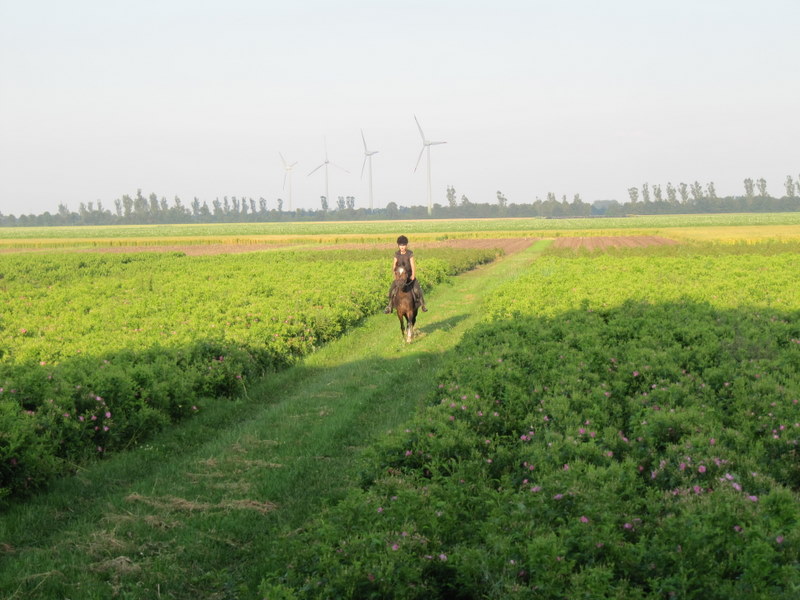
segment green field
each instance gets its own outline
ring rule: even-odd
[[[784,214],[580,220],[535,220],[402,223],[413,241],[466,237],[554,237],[643,233],[681,240],[680,245],[596,251],[553,249],[547,239],[507,257],[488,250],[422,248],[417,254],[431,312],[419,316],[420,334],[409,346],[402,342],[395,317],[381,314],[391,254],[370,244],[392,242],[397,222],[14,231],[32,248],[51,239],[67,248],[116,238],[137,243],[185,238],[185,243],[323,243],[364,241],[370,248],[331,251],[281,250],[190,257],[180,253],[101,254],[47,251],[0,255],[0,287],[8,307],[0,321],[0,482],[8,494],[0,506],[0,589],[7,598],[796,598],[800,590],[800,293],[794,281],[800,265],[800,217]]]

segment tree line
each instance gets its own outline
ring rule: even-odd
[[[587,204],[577,192],[569,202],[565,194],[559,198],[552,192],[529,203],[510,203],[502,191],[497,191],[495,202],[472,202],[464,193],[460,197],[453,186],[446,187],[445,204],[434,203],[432,216],[423,205],[401,206],[392,201],[384,208],[374,209],[356,208],[356,198],[339,196],[333,207],[325,196],[320,196],[320,209],[297,209],[286,212],[282,198],[278,199],[270,206],[267,199],[231,196],[213,200],[210,206],[196,197],[187,206],[176,196],[171,203],[153,193],[145,197],[140,189],[134,196],[125,195],[115,200],[113,210],[105,207],[102,202],[81,202],[76,213],[61,203],[55,213],[45,212],[38,215],[0,215],[0,226],[113,225],[348,220],[455,218],[541,217],[546,218],[621,216],[629,214],[664,214],[742,212],[777,212],[800,211],[800,175],[796,180],[788,176],[784,183],[785,195],[778,197],[769,196],[765,179],[744,179],[744,195],[719,197],[712,181],[704,185],[699,182],[660,185],[645,183],[638,187],[628,188],[628,201],[602,200]]]

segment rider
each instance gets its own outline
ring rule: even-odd
[[[404,235],[400,235],[397,239],[398,251],[395,253],[392,265],[392,272],[394,273],[398,267],[403,267],[411,273],[412,289],[412,293],[415,301],[420,307],[423,312],[428,312],[419,282],[416,278],[416,268],[414,254],[408,247],[408,238]],[[396,280],[393,280],[388,296],[389,300],[384,312],[389,315],[393,309],[392,302],[397,290]]]

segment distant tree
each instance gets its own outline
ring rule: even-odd
[[[716,194],[714,182],[712,181],[707,184],[707,197],[711,199],[717,199],[717,194]]]
[[[800,195],[800,176],[799,174],[796,183],[795,181],[795,185],[797,192],[797,194]]]
[[[663,201],[661,185],[659,184],[654,184],[653,187],[653,194],[656,202],[661,202]]]
[[[165,197],[162,197],[159,202],[159,212],[166,214],[169,210],[168,202],[167,201]]]
[[[553,203],[557,202],[556,196],[555,193],[551,192],[548,192],[547,195],[547,202],[553,202]]]
[[[787,178],[785,182],[786,196],[792,198],[796,197],[795,194],[795,185],[791,175],[787,175]]]
[[[754,196],[754,183],[751,177],[744,180],[745,193],[746,199],[752,199]]]
[[[257,211],[256,208],[256,204],[254,199],[250,197],[249,201],[250,209],[251,214],[255,215]]]
[[[230,214],[230,204],[229,200],[227,196],[223,196],[223,212],[226,216]]]
[[[159,199],[155,193],[151,193],[149,197],[149,213],[154,217],[158,215],[160,211]]]
[[[636,204],[638,200],[639,196],[639,192],[638,188],[634,187],[632,187],[628,189],[629,196],[630,198],[631,204]]]
[[[498,204],[498,205],[501,209],[505,209],[507,206],[507,199],[499,189],[496,193]]]
[[[122,202],[119,198],[114,200],[115,206],[115,212],[117,217],[122,217],[122,212],[123,208],[122,206]]]
[[[284,201],[280,198],[278,198],[277,203],[277,207],[278,213],[282,213],[283,211],[283,205]]]
[[[246,216],[249,210],[248,201],[247,203],[246,199],[242,198],[241,203],[241,215]]]
[[[354,210],[355,206],[355,197],[351,196],[347,196],[345,200],[345,202],[346,208],[350,210]]]
[[[671,182],[668,182],[666,187],[667,197],[668,202],[672,204],[677,204],[677,191]]]
[[[338,196],[337,203],[337,209],[341,211],[342,210],[344,210],[346,206],[345,199],[343,196]]]
[[[767,185],[765,178],[759,178],[756,183],[760,197],[768,197],[766,186],[767,188]]]
[[[147,213],[148,209],[148,205],[147,201],[142,194],[141,189],[139,189],[133,202],[133,213],[137,220],[143,220]]]
[[[127,221],[133,213],[134,207],[134,201],[129,195],[125,194],[122,198],[123,210],[123,216]]]
[[[196,217],[200,215],[201,209],[199,198],[195,197],[194,198],[191,204],[192,214]]]
[[[224,214],[223,210],[223,206],[218,197],[212,202],[213,210],[213,215],[218,218]]]
[[[392,201],[387,204],[386,209],[386,214],[388,218],[393,219],[397,218],[399,215],[399,209],[396,203]]]
[[[682,203],[687,203],[689,199],[689,189],[687,184],[681,182],[679,185],[679,195],[680,193]]]
[[[267,213],[267,202],[265,198],[261,197],[259,199],[259,214],[264,215],[268,214]]]
[[[456,192],[453,186],[448,186],[446,194],[449,208],[455,208],[457,205]]]
[[[462,195],[461,198],[461,203],[460,203],[462,207],[466,207],[472,205],[471,201],[470,201],[466,195]]]
[[[702,186],[698,181],[695,181],[690,188],[692,196],[694,200],[701,200],[704,196]]]
[[[647,183],[643,183],[642,186],[641,192],[642,194],[642,198],[643,202],[648,203],[650,202],[650,195],[649,184]]]
[[[328,200],[327,200],[326,196],[322,195],[324,196],[320,196],[321,208],[323,213],[327,212],[329,208]]]

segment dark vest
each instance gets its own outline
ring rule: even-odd
[[[401,254],[398,250],[395,254],[395,258],[397,259],[397,263],[396,268],[405,268],[406,272],[411,273],[411,259],[413,256],[413,251],[407,249],[406,254]]]

